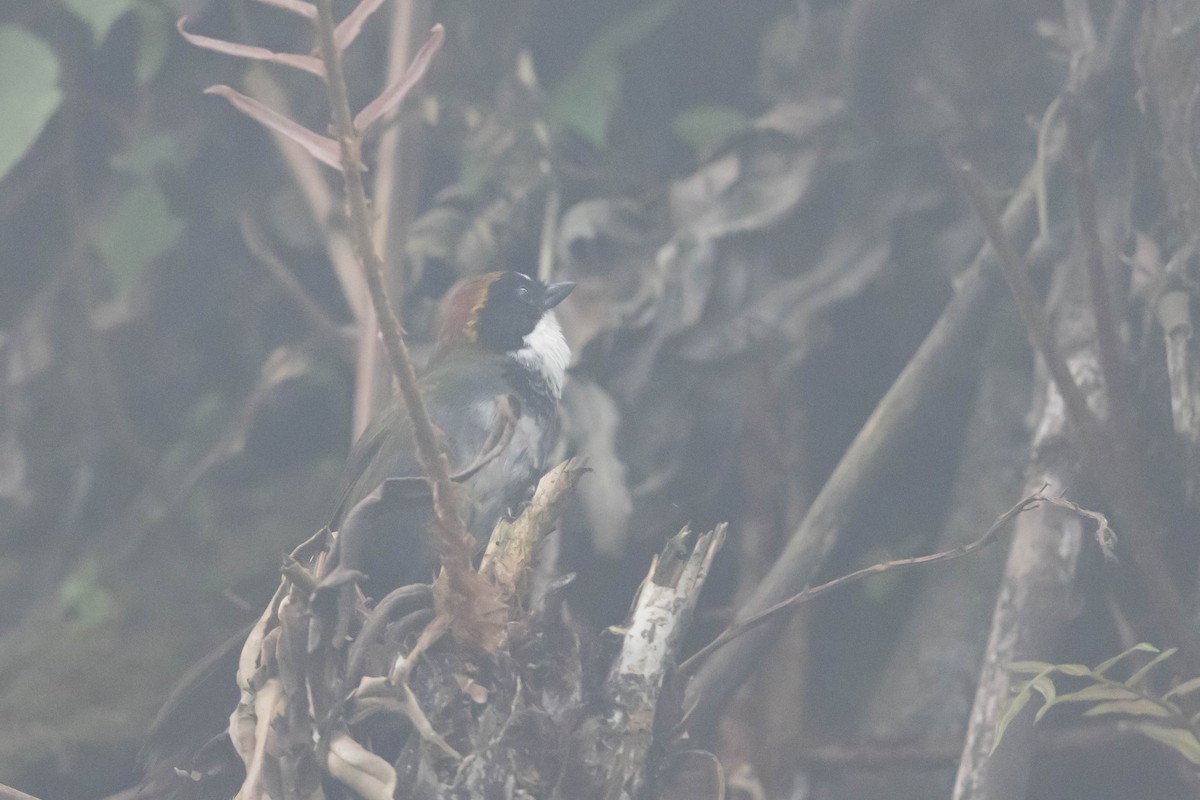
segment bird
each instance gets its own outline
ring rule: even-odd
[[[465,497],[460,510],[469,531],[483,542],[500,516],[521,504],[546,466],[546,459],[559,429],[557,409],[571,353],[553,309],[567,297],[576,284],[568,282],[546,284],[517,271],[487,273],[458,283],[448,293],[441,306],[441,322],[433,354],[418,379],[418,387],[452,474],[470,472],[462,481]],[[375,598],[400,585],[430,581],[438,560],[429,527],[432,519],[432,496],[409,493],[383,496],[369,512],[369,520],[357,520],[358,534],[365,541],[353,567],[366,571],[365,594]],[[411,419],[399,396],[366,429],[350,453],[340,498],[328,528],[339,532],[350,511],[389,478],[422,476]],[[490,441],[509,423],[513,428],[502,449],[485,455]]]
[[[571,282],[546,283],[515,270],[476,275],[452,286],[441,303],[438,333],[431,357],[418,377],[418,387],[453,476],[461,475],[463,520],[478,541],[484,541],[497,521],[526,498],[543,471],[558,430],[558,408],[571,352],[553,310],[576,286]],[[344,565],[364,573],[361,589],[376,601],[394,587],[431,580],[438,558],[431,533],[432,505],[429,493],[379,493],[374,504],[362,503],[390,479],[423,476],[410,417],[399,396],[378,414],[352,447],[328,529],[338,533],[356,508],[370,510],[356,516],[356,552],[338,554]],[[208,750],[223,734],[195,721],[215,709],[231,709],[238,699],[234,675],[245,631],[199,662],[175,687],[152,724],[140,759],[144,766],[143,786],[152,789],[135,797],[171,797],[176,768],[191,769],[186,762],[202,743]],[[496,442],[496,431],[511,424],[510,435]],[[206,728],[204,738],[198,740],[198,728]]]

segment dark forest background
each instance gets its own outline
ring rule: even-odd
[[[696,740],[719,757],[729,796],[752,798],[1171,798],[1200,796],[1198,727],[1186,717],[1147,733],[1145,706],[1085,716],[1077,704],[1032,723],[1033,703],[990,748],[1020,660],[1094,665],[1140,642],[1179,649],[1141,690],[1155,698],[1200,673],[1199,377],[1191,331],[1200,216],[1200,7],[1185,0],[387,0],[346,57],[353,107],[365,104],[440,22],[447,38],[426,79],[365,155],[393,294],[418,361],[426,355],[436,301],[457,277],[507,268],[579,283],[560,313],[574,354],[558,456],[585,455],[592,470],[561,530],[559,570],[576,572],[570,608],[591,636],[621,621],[654,553],[683,525],[731,524],[685,650],[714,637],[746,601],[794,579],[795,589],[878,562],[943,550],[981,538],[998,515],[1041,488],[1106,516],[1117,537],[1115,560],[1094,543],[1095,519],[1044,504],[1021,515],[994,545],[953,563],[885,574],[805,604],[761,651],[735,642],[754,664],[709,663],[692,689],[714,699]],[[329,116],[317,78],[192,47],[175,30],[301,53],[313,44],[301,20],[255,0],[14,0],[0,5],[0,782],[48,799],[99,798],[133,783],[144,732],[174,680],[198,657],[255,616],[276,586],[280,557],[328,519],[349,444],[391,389],[357,286],[337,175],[289,149],[204,87],[226,83],[323,132]],[[1032,309],[1098,423],[1086,431],[1029,343],[1038,328],[1005,289],[1016,268],[1032,278]],[[1019,264],[994,257],[984,229],[1002,218]]]

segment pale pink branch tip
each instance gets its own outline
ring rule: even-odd
[[[352,12],[336,26],[334,33],[335,44],[339,51],[344,51],[358,36],[366,19],[382,5],[383,0],[362,0]]]
[[[228,86],[222,85],[214,85],[204,90],[206,94],[213,94],[223,97],[237,109],[273,132],[297,144],[319,161],[340,171],[342,167],[339,148],[337,142],[330,138],[316,133],[254,99],[240,93]]]
[[[177,22],[176,27],[181,36],[194,46],[232,56],[279,64],[299,69],[324,78],[326,74],[323,63],[315,56],[287,53],[279,53],[260,47],[232,42],[191,33],[185,30],[186,17],[181,17]]]
[[[424,77],[433,57],[441,47],[445,38],[445,29],[440,23],[433,27],[429,38],[419,51],[403,75],[395,82],[386,88],[381,94],[358,113],[354,120],[354,127],[361,135],[380,120],[391,115],[404,99],[410,90]]]

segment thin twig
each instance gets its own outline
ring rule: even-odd
[[[344,297],[361,332],[364,326],[364,320],[370,318],[367,308],[366,291],[362,277],[362,270],[357,266],[352,246],[344,232],[329,223],[334,211],[333,195],[316,161],[306,150],[290,140],[272,131],[272,138],[315,226],[325,229],[324,247]],[[245,82],[248,94],[285,114],[289,113],[287,98],[281,87],[266,70],[256,66],[247,71]]]
[[[1103,488],[1127,543],[1158,624],[1172,643],[1180,647],[1191,670],[1200,669],[1200,650],[1185,602],[1173,578],[1170,566],[1153,535],[1161,517],[1143,472],[1127,439],[1114,443],[1091,410],[1056,346],[1025,266],[1010,241],[981,180],[971,165],[961,158],[950,157],[950,167],[976,212],[999,262],[1025,326],[1063,400],[1068,419],[1074,431],[1074,441],[1085,464]]]
[[[0,800],[38,800],[33,796],[8,786],[0,784]]]
[[[424,164],[420,155],[421,127],[391,124],[380,134],[374,157],[372,196],[376,221],[374,242],[376,249],[387,268],[385,283],[397,298],[401,298],[406,287],[412,286],[408,259],[402,246],[407,228],[415,213]],[[355,377],[353,420],[355,436],[359,435],[393,394],[390,368],[380,350],[378,328],[372,314],[363,319]],[[390,86],[404,75],[412,59],[414,32],[424,26],[429,16],[427,0],[397,0],[391,9],[388,30],[387,67],[383,86]]]
[[[1096,188],[1088,171],[1087,148],[1079,120],[1078,98],[1069,93],[1065,98],[1067,141],[1067,158],[1076,200],[1076,206],[1096,332],[1097,346],[1109,411],[1111,427],[1115,428],[1125,423],[1121,376],[1122,350],[1104,259],[1104,248],[1099,235]]]
[[[1053,336],[1022,258],[1016,251],[1006,233],[986,187],[972,164],[960,157],[951,156],[949,160],[950,168],[984,228],[988,240],[997,256],[1004,277],[1009,286],[1019,314],[1059,393],[1062,397],[1070,418],[1084,437],[1094,440],[1099,434],[1100,425],[1054,342]]]
[[[929,398],[952,387],[968,367],[974,369],[973,353],[982,341],[988,312],[1001,281],[992,269],[986,269],[988,258],[985,248],[955,282],[955,294],[908,363],[871,413],[768,571],[738,611],[739,618],[752,616],[809,585],[839,538],[853,512],[885,478],[887,469],[910,435]],[[764,653],[775,642],[769,624],[751,632],[740,646],[715,653],[687,684],[685,702],[691,713],[690,733],[697,736],[714,728],[720,708],[738,686],[761,664]],[[1010,202],[1004,220],[1022,237],[1032,238],[1035,223],[1032,191],[1025,187]],[[1051,162],[1058,160],[1056,150],[1051,155]]]
[[[1007,523],[1021,513],[1044,502],[1061,503],[1039,493],[1023,499],[999,517],[982,537],[972,542],[954,548],[929,555],[881,562],[804,590],[776,604],[753,616],[735,623],[690,657],[679,666],[678,673],[683,676],[690,674],[711,653],[755,627],[802,604],[843,586],[857,582],[867,577],[900,568],[944,562],[959,559],[977,551],[991,543],[999,534]]]
[[[383,277],[383,265],[372,239],[372,219],[361,174],[361,141],[353,124],[340,52],[335,43],[332,0],[318,0],[316,25],[319,50],[328,72],[328,89],[335,133],[339,146],[355,249],[361,265],[386,351],[412,423],[419,459],[432,484],[435,515],[441,535],[439,551],[449,575],[469,571],[472,542],[454,502],[454,493],[446,457],[438,448],[434,431],[418,387],[415,369],[403,339],[401,325],[389,300]]]
[[[544,282],[549,282],[552,278],[554,270],[555,249],[561,205],[561,193],[557,187],[553,186],[548,190],[544,206],[538,257],[538,278]]]
[[[261,264],[283,292],[304,315],[311,325],[328,341],[333,345],[338,355],[348,361],[353,362],[353,338],[345,327],[337,324],[329,317],[281,259],[266,245],[249,215],[244,214],[239,217],[239,229],[248,250]]]
[[[346,663],[346,683],[350,686],[357,686],[363,672],[367,648],[377,640],[387,625],[396,609],[412,602],[427,603],[431,600],[431,589],[425,584],[412,584],[395,589],[383,598],[368,615],[349,650]]]

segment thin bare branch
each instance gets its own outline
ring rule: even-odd
[[[738,611],[738,618],[748,618],[804,589],[815,577],[856,509],[884,477],[889,463],[902,448],[928,398],[948,389],[967,366],[984,337],[988,310],[1001,285],[993,269],[986,269],[991,255],[984,248],[955,282],[955,294],[910,360],[860,430],[774,562]],[[717,652],[705,662],[686,687],[686,704],[693,710],[689,730],[695,736],[713,729],[721,707],[745,678],[761,664],[765,651],[775,643],[772,624],[751,631],[738,647]],[[1011,199],[1003,221],[1023,240],[1031,239],[1035,228],[1033,191],[1026,185]],[[1048,156],[1053,164],[1058,159],[1057,144]]]
[[[557,187],[552,187],[547,193],[544,206],[538,255],[538,278],[544,282],[550,282],[554,273],[555,245],[558,237],[558,228],[561,209],[561,193]]]
[[[951,169],[974,208],[997,255],[1022,320],[1064,402],[1067,417],[1075,433],[1073,440],[1084,462],[1105,491],[1119,525],[1127,533],[1125,540],[1142,579],[1157,623],[1172,643],[1179,645],[1191,669],[1200,669],[1200,650],[1183,597],[1175,584],[1170,567],[1153,532],[1161,522],[1161,514],[1153,499],[1142,469],[1133,457],[1135,450],[1122,425],[1115,426],[1119,437],[1114,441],[1104,430],[1075,381],[1054,340],[1027,271],[1011,242],[982,182],[971,165],[960,158],[950,158]]]
[[[689,675],[711,653],[750,630],[806,602],[841,587],[881,573],[901,568],[951,561],[967,556],[989,545],[1013,518],[1043,502],[1063,505],[1063,501],[1055,500],[1040,494],[1024,498],[999,517],[982,537],[970,543],[929,555],[881,562],[804,590],[752,616],[733,624],[680,665],[678,672],[682,675]],[[1073,503],[1065,507],[1083,513]]]
[[[1026,267],[1006,233],[986,187],[972,164],[960,157],[951,156],[949,160],[951,171],[970,202],[985,231],[988,240],[997,256],[1005,279],[1008,284],[1023,322],[1068,409],[1071,421],[1080,428],[1084,436],[1094,438],[1098,435],[1100,426],[1057,348]]]
[[[274,137],[274,142],[315,226],[326,228],[324,246],[344,297],[353,315],[360,337],[370,335],[364,332],[371,317],[366,287],[347,232],[327,224],[335,211],[334,195],[318,162],[302,147],[283,137]],[[267,69],[256,67],[247,71],[245,79],[248,95],[287,114],[288,104],[286,95]],[[355,434],[361,433],[361,429],[355,428]]]
[[[341,171],[344,165],[339,156],[337,142],[310,130],[259,102],[225,85],[217,85],[206,88],[203,92],[224,97],[237,109],[277,134],[301,146],[312,156],[323,163]],[[356,162],[350,171],[357,173],[362,167],[360,162]]]
[[[8,786],[0,784],[0,800],[38,800],[33,796],[25,793]]]
[[[429,38],[418,52],[406,72],[395,82],[389,86],[374,100],[361,110],[354,119],[354,128],[361,134],[365,134],[375,123],[391,114],[400,104],[408,93],[423,77],[433,57],[442,46],[445,36],[445,31],[442,25],[438,24],[433,27]]]
[[[465,527],[456,502],[456,484],[451,480],[447,458],[439,448],[417,381],[415,369],[402,335],[402,329],[384,283],[382,261],[375,247],[372,232],[373,218],[368,203],[362,176],[356,168],[361,162],[361,139],[351,116],[341,54],[334,40],[332,0],[319,0],[317,26],[319,49],[329,75],[328,86],[334,128],[338,138],[355,249],[364,274],[380,331],[401,395],[412,422],[418,458],[431,483],[439,554],[444,571],[435,583],[435,602],[440,617],[461,636],[490,649],[500,641],[505,620],[504,605],[497,600],[495,589],[471,567],[474,539]],[[444,35],[439,25],[434,34],[413,63],[425,61],[423,66],[411,67],[406,75],[418,80]]]
[[[181,36],[192,45],[231,56],[278,64],[302,70],[323,78],[325,77],[325,70],[321,61],[315,57],[310,55],[287,53],[279,53],[260,47],[232,42],[191,33],[185,30],[186,17],[181,17],[177,22],[176,27]]]
[[[424,164],[420,148],[424,133],[421,126],[384,125],[375,148],[371,193],[376,220],[374,241],[376,249],[387,269],[384,280],[396,296],[413,284],[411,272],[412,263],[403,246],[411,219],[416,215]],[[391,373],[373,317],[367,313],[361,326],[355,375],[353,415],[353,429],[357,435],[393,396]],[[406,72],[421,42],[414,42],[414,31],[424,32],[430,27],[430,0],[395,0],[387,11],[387,34],[388,40],[384,86],[394,83]]]
[[[383,0],[361,0],[354,10],[335,27],[334,39],[339,50],[345,50],[358,36],[366,19],[382,5]]]
[[[239,229],[248,250],[263,266],[269,275],[286,295],[298,308],[316,331],[332,344],[339,356],[348,361],[353,362],[353,337],[345,326],[339,325],[330,318],[282,260],[268,247],[248,214],[239,216]]]
[[[1096,332],[1096,341],[1112,423],[1116,426],[1124,425],[1123,382],[1121,378],[1122,346],[1106,269],[1104,262],[1104,247],[1099,234],[1096,188],[1089,173],[1087,161],[1087,146],[1079,120],[1078,98],[1069,93],[1064,96],[1067,135],[1067,158],[1076,200],[1076,206]]]

